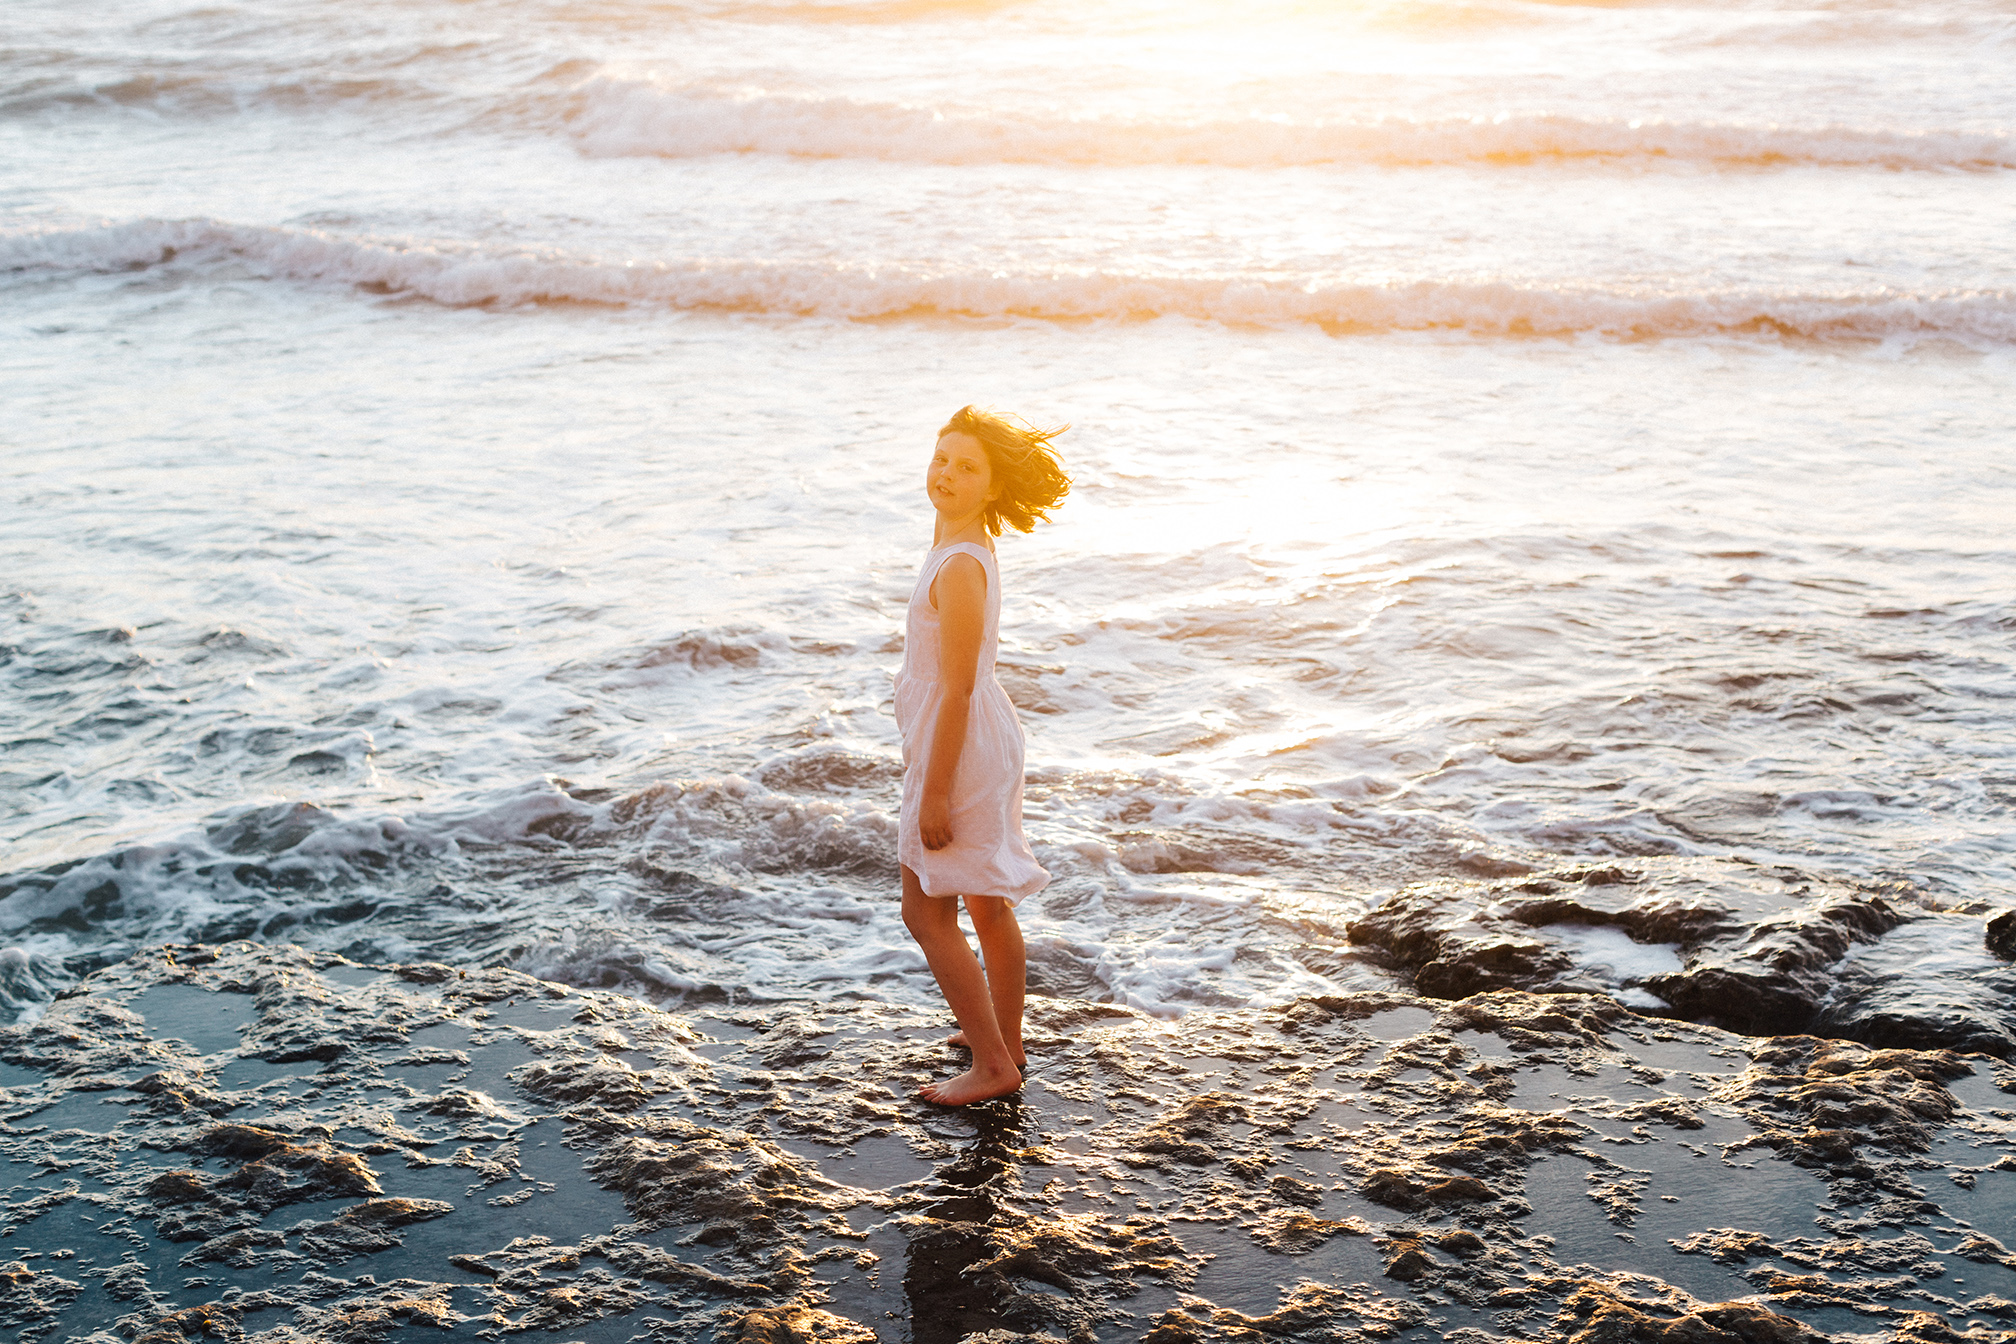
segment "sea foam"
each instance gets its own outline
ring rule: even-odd
[[[1331,165],[1509,164],[1586,160],[1670,161],[1714,165],[1809,165],[1858,168],[1994,170],[2016,168],[2016,139],[2003,132],[1585,118],[1548,113],[1429,119],[1303,120],[1263,116],[1188,120],[1027,114],[837,97],[665,87],[650,81],[598,75],[580,86],[571,130],[589,155],[691,157],[735,152],[935,164],[1050,163],[1101,165],[1205,164],[1249,168]]]
[[[918,316],[1145,320],[1170,317],[1257,327],[1310,322],[1338,332],[1458,331],[1480,336],[1603,336],[1632,339],[1759,334],[1814,339],[1862,339],[1938,336],[1993,343],[2016,342],[2016,293],[2003,289],[1913,291],[1884,287],[1822,291],[1569,284],[1524,280],[1425,279],[1382,284],[1247,272],[1206,275],[1057,268],[1004,271],[918,264],[746,258],[607,259],[548,250],[498,250],[214,221],[148,219],[93,227],[0,234],[0,271],[116,272],[165,265],[247,267],[269,279],[342,284],[462,306],[580,303],[857,319]]]

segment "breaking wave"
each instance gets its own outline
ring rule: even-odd
[[[929,985],[925,963],[901,925],[892,798],[895,761],[871,755],[817,749],[776,758],[760,773],[778,787],[732,774],[654,783],[633,792],[578,790],[546,777],[452,799],[425,811],[345,815],[302,801],[235,809],[179,833],[55,865],[0,874],[0,1018],[33,1013],[81,977],[147,944],[282,939],[369,960],[435,959],[466,966],[510,964],[548,978],[671,999],[821,997],[872,984],[899,996]],[[1160,841],[1137,828],[1111,846],[1091,838],[1036,844],[1066,906],[1029,912],[1032,985],[1173,1017],[1200,1004],[1278,1001],[1304,993],[1335,992],[1342,980],[1303,968],[1288,951],[1313,937],[1311,927],[1269,931],[1258,896],[1295,868],[1285,856],[1266,881],[1213,887],[1213,876],[1248,870],[1243,855],[1321,840],[1335,814],[1328,806],[1186,796],[1171,780],[1140,777],[1119,788],[1170,823]],[[1102,785],[1082,821],[1097,827]]]
[[[1075,115],[716,86],[683,86],[611,73],[587,61],[568,61],[507,90],[448,92],[436,81],[386,72],[137,70],[46,74],[0,87],[0,119],[96,109],[139,111],[157,117],[234,117],[256,107],[294,113],[377,106],[408,120],[439,113],[462,125],[513,125],[535,134],[566,136],[588,157],[695,157],[746,154],[939,165],[1060,164],[1105,167],[1200,165],[1252,169],[1297,167],[1673,163],[1732,168],[1807,166],[1866,169],[1988,172],[2016,168],[2016,136],[2005,130],[1671,120],[1655,116],[1586,117],[1544,112],[1435,117],[1161,116]],[[439,59],[435,52],[418,52],[414,61]]]
[[[1938,336],[1994,343],[2016,342],[2016,293],[2000,289],[1915,292],[1887,288],[1818,292],[1725,288],[1695,290],[1454,279],[1379,284],[1245,272],[1205,275],[1056,268],[1015,272],[923,265],[719,258],[649,261],[613,260],[549,251],[501,251],[198,220],[155,220],[0,235],[0,272],[105,273],[168,266],[234,265],[283,281],[334,283],[461,306],[581,303],[857,319],[920,316],[1143,320],[1170,317],[1240,325],[1316,324],[1337,332],[1459,331],[1481,336],[1599,335],[1632,340],[1752,333],[1824,340]]]
[[[1204,164],[1252,168],[1347,164],[1424,165],[1599,160],[1666,160],[1698,164],[1839,166],[1856,168],[1997,170],[2016,167],[2016,139],[2005,133],[1673,122],[1656,119],[1594,120],[1547,114],[1450,119],[1305,122],[1263,117],[1178,122],[1125,118],[1018,116],[839,98],[665,88],[652,82],[599,76],[582,85],[572,129],[582,150],[590,155],[691,157],[735,152],[945,164],[999,162],[1103,165]]]

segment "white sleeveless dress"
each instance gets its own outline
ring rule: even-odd
[[[970,542],[936,548],[927,555],[908,607],[904,663],[895,683],[895,712],[903,744],[904,769],[899,830],[899,861],[916,873],[926,893],[933,896],[993,895],[1016,903],[1046,886],[1050,875],[1037,863],[1023,834],[1021,816],[1024,770],[1024,740],[1015,708],[995,676],[1000,598],[998,569],[992,551]],[[943,688],[940,672],[940,617],[931,600],[930,588],[944,562],[961,553],[973,556],[986,572],[985,618],[966,735],[950,793],[952,843],[934,852],[923,847],[917,819]]]

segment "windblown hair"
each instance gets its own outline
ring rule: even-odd
[[[983,446],[999,495],[985,506],[984,521],[990,535],[999,537],[1005,523],[1026,534],[1058,507],[1067,494],[1072,480],[1065,472],[1051,441],[1069,429],[1069,424],[1042,430],[1016,417],[999,415],[970,405],[959,409],[939,432],[939,437],[955,432],[971,436]]]

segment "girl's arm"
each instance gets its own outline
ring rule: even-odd
[[[920,837],[927,850],[939,850],[951,842],[950,794],[965,740],[983,633],[987,575],[980,563],[969,555],[954,555],[941,568],[931,588],[940,617],[939,668],[943,692],[930,744],[919,814]]]

